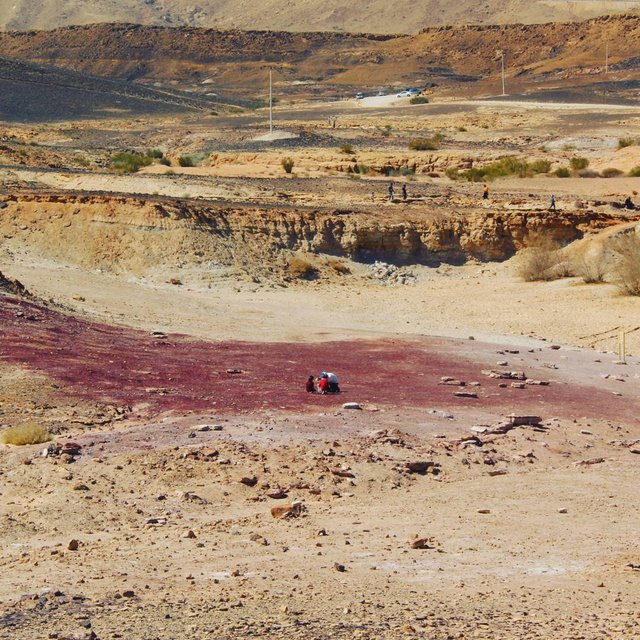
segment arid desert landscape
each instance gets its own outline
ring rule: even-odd
[[[542,20],[534,2],[516,25],[520,4],[471,12],[468,25],[454,11],[411,28],[358,14],[349,22],[328,5],[315,33],[290,27],[310,19],[310,5],[271,15],[263,26],[280,31],[215,31],[212,26],[247,28],[227,6],[217,22],[178,3],[148,4],[140,24],[94,24],[71,2],[55,25],[47,10],[19,2],[0,45],[0,639],[29,640],[299,638],[549,640],[640,639],[640,89],[640,18],[632,2],[608,16],[593,6],[559,7],[553,21]],[[340,377],[340,394],[307,393],[305,383],[325,370]]]

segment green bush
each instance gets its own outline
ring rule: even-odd
[[[369,174],[371,170],[369,166],[362,163],[360,163],[356,165],[355,171],[360,174],[363,175]]]
[[[295,163],[293,159],[289,157],[288,157],[281,159],[281,164],[286,174],[291,174]]]
[[[162,151],[159,149],[150,149],[146,151],[146,156],[153,159],[162,159],[164,155]]]
[[[529,164],[530,170],[534,173],[549,173],[551,166],[551,162],[546,160],[538,159]]]
[[[152,162],[152,158],[137,153],[121,152],[112,157],[111,164],[112,169],[120,173],[133,173],[138,171],[141,167],[150,165]]]
[[[561,178],[569,178],[571,174],[569,169],[565,167],[558,167],[560,168],[556,169],[554,173],[556,177]]]
[[[491,180],[496,178],[514,175],[518,175],[521,177],[527,177],[535,173],[547,172],[551,165],[542,159],[531,164],[524,160],[511,156],[507,156],[496,161],[480,167],[473,167],[465,171],[458,172],[457,177],[468,181],[477,182]]]
[[[425,104],[429,103],[429,99],[423,96],[415,96],[410,99],[410,104]]]
[[[587,168],[589,164],[589,159],[582,157],[574,157],[570,159],[570,165],[573,170],[576,171],[582,170]]]
[[[640,165],[631,169],[629,173],[629,177],[640,177]]]
[[[164,157],[160,159],[159,163],[162,165],[167,166],[171,166],[171,162],[168,158],[164,158]]]
[[[180,167],[194,167],[195,165],[193,158],[190,156],[180,156],[178,159],[178,163]]]
[[[411,150],[419,151],[430,150],[437,150],[439,147],[436,140],[433,138],[416,138],[409,141],[408,148]]]
[[[340,148],[340,152],[344,154],[353,154],[354,150],[352,145],[348,143],[344,143]]]
[[[609,167],[611,168],[606,168],[601,171],[600,174],[603,178],[607,178],[616,177],[622,175],[623,173],[624,172],[617,168]]]
[[[617,148],[620,149],[631,146],[635,143],[635,139],[628,137],[624,137],[626,138],[619,138]]]

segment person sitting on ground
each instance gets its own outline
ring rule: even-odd
[[[307,380],[306,383],[306,392],[313,393],[317,392],[316,391],[315,384],[315,380],[313,375],[310,375]]]
[[[338,377],[333,373],[327,371],[327,377],[329,385],[329,393],[340,393],[339,382]]]
[[[628,196],[625,201],[624,204],[624,208],[631,210],[635,210],[636,208],[630,197],[631,196]]]
[[[329,392],[329,382],[328,378],[325,373],[324,377],[322,373],[318,379],[318,392],[321,394],[325,394]]]

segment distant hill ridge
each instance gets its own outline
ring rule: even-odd
[[[508,76],[515,82],[563,82],[568,78],[584,78],[585,82],[597,81],[604,69],[605,43],[609,43],[609,70],[618,74],[614,80],[629,82],[640,79],[640,14],[596,18],[585,22],[525,25],[434,27],[412,36],[382,36],[358,34],[221,31],[208,29],[152,27],[128,24],[103,24],[62,28],[49,31],[9,32],[0,33],[0,55],[68,69],[97,76],[162,83],[174,80],[201,93],[228,87],[264,87],[266,69],[274,69],[274,80],[284,87],[299,81],[336,86],[392,86],[400,82],[423,83],[434,80],[439,83],[472,82],[496,74],[501,51],[506,55]]]
[[[570,2],[559,0],[488,0],[484,2],[436,0],[394,3],[384,0],[361,0],[349,3],[339,0],[263,0],[251,2],[244,0],[201,0],[197,4],[190,0],[113,0],[109,2],[94,0],[0,0],[0,28],[26,30],[105,22],[129,22],[148,25],[212,27],[224,29],[308,31],[334,31],[384,33],[415,33],[426,27],[438,25],[536,23],[583,20],[605,14],[628,12],[640,9],[640,0],[574,0]]]

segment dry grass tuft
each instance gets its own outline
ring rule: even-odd
[[[611,248],[616,256],[616,260],[612,270],[614,281],[619,290],[623,295],[640,296],[640,236],[636,233],[632,232],[615,239],[611,243]]]
[[[304,279],[311,279],[317,275],[317,270],[315,266],[308,261],[297,256],[292,256],[289,261],[287,267],[289,275],[295,278]]]
[[[327,265],[331,268],[337,273],[343,275],[350,274],[351,271],[348,265],[341,261],[337,259],[333,258],[329,258],[327,261]]]
[[[529,282],[536,281],[550,281],[568,275],[566,264],[561,255],[558,243],[550,239],[543,236],[532,236],[528,247],[521,252],[518,270],[518,275],[524,280]]]
[[[52,436],[47,429],[33,422],[29,422],[4,430],[0,435],[0,441],[4,444],[9,444],[19,446],[33,444],[40,444],[51,440]]]

